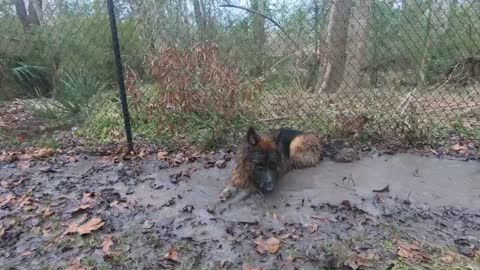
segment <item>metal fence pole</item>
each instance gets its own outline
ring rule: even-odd
[[[130,119],[126,94],[122,62],[117,29],[115,14],[114,5],[113,0],[107,0],[108,9],[111,29],[113,50],[116,66],[117,77],[120,97],[123,114],[125,132],[127,140],[127,146],[129,152],[133,151],[133,145],[131,128]]]

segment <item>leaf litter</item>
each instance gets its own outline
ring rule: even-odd
[[[210,211],[202,205],[190,202],[190,194],[197,197],[191,189],[197,179],[196,172],[207,165],[219,169],[225,168],[228,159],[222,155],[202,155],[185,151],[180,154],[157,151],[155,164],[169,163],[163,178],[167,183],[163,189],[151,189],[165,199],[152,206],[140,200],[129,201],[109,184],[98,185],[96,181],[100,178],[116,177],[114,164],[100,164],[96,159],[88,173],[61,183],[60,178],[73,177],[61,167],[53,167],[58,172],[57,176],[45,175],[41,176],[51,180],[55,189],[49,189],[33,176],[18,170],[1,178],[0,197],[1,211],[22,211],[18,221],[14,219],[0,219],[0,238],[11,244],[19,229],[28,233],[37,231],[44,238],[55,239],[60,232],[65,239],[58,241],[77,241],[75,235],[79,235],[86,241],[93,241],[105,260],[118,255],[125,247],[118,247],[128,242],[127,250],[135,250],[128,256],[135,256],[144,266],[153,261],[163,261],[167,264],[181,264],[191,259],[193,253],[203,254],[200,260],[203,264],[213,263],[219,259],[223,262],[233,262],[231,269],[270,269],[270,263],[280,264],[288,263],[293,269],[314,256],[325,253],[316,245],[317,251],[308,249],[313,245],[337,234],[341,238],[349,238],[353,231],[365,229],[364,233],[376,243],[385,237],[377,226],[363,213],[353,206],[354,200],[339,199],[338,203],[317,205],[312,204],[311,223],[300,223],[289,218],[288,210],[303,211],[301,207],[294,210],[295,202],[282,203],[281,207],[274,207],[281,217],[274,213],[268,224],[261,220],[253,222],[225,222],[223,215],[233,209]],[[343,263],[351,269],[362,269],[375,266],[376,261],[384,261],[389,254],[366,249],[347,250],[349,255]],[[426,263],[430,255],[414,242],[394,242],[395,251],[393,255],[405,260]],[[221,238],[208,238],[213,230],[220,236],[223,232],[235,245],[235,249],[230,251],[230,245]],[[16,255],[25,254],[35,260],[45,260],[35,250],[25,249]],[[400,218],[410,222],[409,212],[420,215],[401,203],[402,207]],[[447,253],[439,258],[445,264],[457,262],[456,257]],[[135,174],[129,174],[134,183],[132,187],[143,184]],[[60,249],[55,241],[45,245],[49,251]],[[169,174],[179,182],[173,190],[169,185]],[[252,257],[248,264],[237,258],[239,254]],[[148,151],[140,151],[139,158],[146,160]],[[89,162],[77,157],[74,166]],[[63,251],[55,254],[64,261],[67,257]],[[153,248],[160,260],[149,257]],[[112,231],[121,236],[121,242],[111,236]],[[88,248],[81,247],[79,253],[88,254]],[[24,191],[29,186],[35,186],[35,192]],[[427,220],[426,226],[440,226]],[[80,269],[85,266],[80,263],[71,265]],[[306,200],[301,204],[306,208],[310,201]],[[59,226],[58,219],[68,221]],[[184,234],[183,230],[191,230],[193,234]],[[170,212],[172,216],[165,216],[163,211]],[[38,164],[32,162],[31,167],[38,168]],[[424,225],[416,222],[415,229]],[[19,155],[21,159],[35,158]],[[441,230],[451,230],[451,225],[446,229],[442,226]],[[219,251],[226,255],[218,258]],[[134,166],[127,165],[126,170],[130,170]],[[173,171],[168,170],[172,167],[180,167]],[[165,250],[168,245],[177,247]],[[148,169],[152,174],[159,172]],[[73,247],[63,247],[67,251]],[[379,223],[385,221],[381,216]],[[185,190],[181,194],[176,190]],[[422,236],[420,228],[417,233]],[[80,247],[74,245],[75,251]],[[148,182],[145,187],[150,189]],[[136,162],[133,157],[130,162]]]

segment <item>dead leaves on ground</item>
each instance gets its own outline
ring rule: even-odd
[[[178,254],[177,250],[175,248],[171,248],[168,252],[163,255],[163,259],[175,262],[177,262],[179,261]]]
[[[349,259],[345,261],[344,265],[349,267],[354,270],[361,269],[365,269],[375,264],[380,258],[379,254],[378,254],[373,250],[367,249],[369,250],[365,250],[354,252],[350,255]]]
[[[89,234],[94,231],[98,230],[100,228],[105,224],[101,218],[93,218],[87,222],[86,223],[81,225],[77,228],[77,232],[81,235]]]
[[[95,217],[91,219],[86,222],[84,221],[87,219],[87,215],[83,215],[81,216],[71,223],[69,225],[63,236],[76,233],[83,235],[89,234],[99,229],[105,224],[101,218],[97,217]]]
[[[398,240],[395,244],[397,248],[397,255],[408,260],[413,261],[417,261],[426,262],[431,261],[431,259],[429,255],[425,252],[421,250],[419,246],[414,244],[410,244],[403,241]]]
[[[34,159],[38,159],[45,158],[52,156],[55,154],[55,149],[51,148],[37,148],[39,149],[31,148],[27,148],[21,151],[13,151],[9,152],[7,151],[3,151],[0,155],[0,161],[10,162],[19,161],[29,161]]]
[[[113,245],[112,235],[106,235],[102,243],[102,250],[104,254],[109,254],[110,250],[110,249]]]
[[[103,238],[102,247],[102,251],[105,257],[112,257],[119,256],[121,253],[118,251],[112,250],[112,248],[114,245],[114,240],[112,236],[113,235],[107,235]]]
[[[243,266],[243,270],[263,270],[263,267],[255,266],[254,266],[250,264],[244,263]]]
[[[10,202],[16,198],[14,194],[8,194],[4,197],[0,197],[0,208],[4,207],[4,206],[9,204]]]
[[[1,208],[8,205],[11,207],[17,207],[25,211],[30,211],[39,209],[39,205],[36,200],[33,199],[32,196],[31,192],[27,192],[19,198],[17,200],[17,196],[13,194],[8,194],[3,197],[0,197],[0,208]]]
[[[266,252],[273,254],[277,253],[280,248],[281,243],[278,239],[274,237],[271,237],[266,240],[262,240],[261,238],[257,238],[254,243],[256,244],[256,249],[261,255],[266,254]]]
[[[317,223],[310,223],[308,226],[309,232],[313,234],[314,233],[318,230],[319,226]]]

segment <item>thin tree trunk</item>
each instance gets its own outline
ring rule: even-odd
[[[421,61],[419,75],[420,79],[423,83],[427,83],[428,79],[427,74],[429,67],[430,50],[432,46],[431,32],[432,24],[432,9],[433,1],[429,0],[427,4],[428,4],[428,6],[426,12],[426,27],[425,25],[426,30],[425,35],[424,46]]]
[[[329,20],[327,30],[327,37],[326,42],[329,52],[327,56],[326,67],[319,90],[321,92],[325,92],[332,93],[337,91],[343,80],[343,75],[345,68],[349,20],[353,3],[353,0],[335,0],[331,6]]]
[[[195,21],[197,26],[197,30],[199,33],[202,41],[206,40],[205,39],[205,23],[203,14],[201,6],[200,0],[192,0],[193,2],[194,11],[195,15]]]
[[[24,0],[15,0],[14,3],[16,11],[16,13],[21,22],[23,26],[24,30],[29,30],[31,26],[31,22],[29,16],[27,12],[27,8],[26,8]]]
[[[255,43],[254,62],[255,60],[254,76],[262,76],[264,69],[263,71],[264,48],[266,39],[265,34],[265,18],[257,14],[253,14],[253,28]],[[251,9],[260,13],[264,15],[266,5],[264,2],[267,0],[251,0]]]
[[[320,5],[319,0],[314,0],[314,24],[315,40],[315,44],[314,53],[309,61],[308,68],[309,71],[307,79],[306,86],[307,90],[312,91],[316,88],[318,81],[320,65],[319,49],[320,37]],[[321,5],[326,5],[323,1]]]
[[[43,18],[43,13],[41,9],[42,5],[42,0],[35,0],[29,3],[28,10],[24,0],[14,0],[14,2],[16,13],[19,19],[20,20],[25,31],[29,31],[34,26],[40,26],[40,18]]]
[[[43,9],[42,4],[43,6],[42,0],[30,0],[29,5],[29,12],[35,22],[36,25],[41,25],[43,22]]]
[[[353,90],[359,88],[362,78],[362,68],[365,62],[367,55],[367,50],[369,35],[369,26],[370,10],[373,0],[363,0],[357,2],[357,13],[354,17],[353,35],[350,53],[348,54],[345,72],[347,72],[344,82],[344,89],[349,89]]]

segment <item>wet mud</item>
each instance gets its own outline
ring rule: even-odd
[[[294,171],[285,176],[272,194],[253,194],[244,200],[220,203],[218,197],[235,163],[222,153],[217,162],[201,159],[176,166],[156,158],[120,162],[111,159],[83,154],[71,157],[61,155],[34,162],[26,169],[18,163],[0,163],[0,269],[173,269],[399,269],[403,265],[423,266],[427,269],[441,269],[455,265],[479,267],[480,258],[480,163],[431,158],[408,154],[385,156],[366,156],[352,163],[338,163],[326,160],[314,168]],[[74,227],[87,223],[91,226],[85,231]]]

